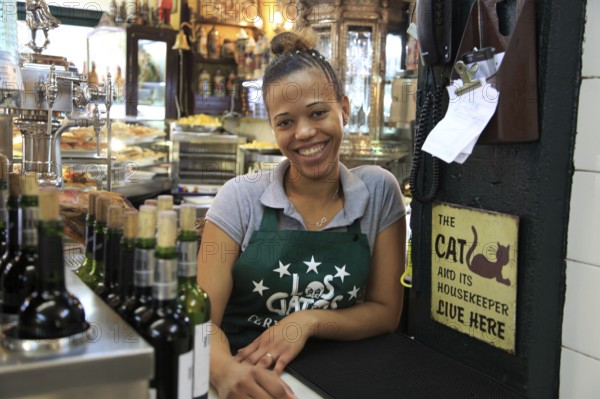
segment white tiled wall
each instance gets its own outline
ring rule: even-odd
[[[575,172],[572,190],[567,252],[566,289],[566,296],[562,334],[562,348],[560,382],[560,399],[600,399],[600,187],[600,144],[597,119],[600,88],[600,24],[594,23],[600,16],[600,1],[587,1],[585,37],[583,47],[583,78],[579,101],[578,123],[575,150]]]

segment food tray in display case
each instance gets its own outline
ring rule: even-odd
[[[187,132],[205,134],[212,134],[218,131],[222,127],[213,125],[194,125],[184,124],[172,123],[172,130],[175,131]]]
[[[66,149],[62,149],[61,151],[61,155],[63,159],[68,158],[93,158],[97,157],[96,152],[95,150],[86,150]],[[100,157],[107,156],[101,152]]]

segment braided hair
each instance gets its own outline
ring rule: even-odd
[[[268,99],[269,88],[273,83],[294,73],[308,69],[317,69],[323,72],[328,81],[333,87],[333,94],[338,102],[344,97],[344,91],[337,75],[331,65],[315,48],[316,41],[314,34],[310,28],[304,28],[295,32],[283,32],[275,36],[271,42],[271,50],[276,57],[269,65],[266,69],[263,79],[262,91],[263,99]]]

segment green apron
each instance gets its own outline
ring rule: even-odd
[[[253,233],[245,250],[240,256],[233,269],[233,286],[231,296],[225,311],[221,327],[228,337],[233,353],[252,342],[265,330],[292,312],[308,309],[332,309],[349,307],[362,301],[370,267],[371,257],[367,236],[361,233],[359,219],[355,220],[346,232],[318,231],[277,231],[278,210],[265,208],[260,228]],[[299,330],[292,325],[282,331],[284,338],[292,340],[298,339]]]

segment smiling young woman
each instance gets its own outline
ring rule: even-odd
[[[363,166],[348,170],[339,160],[339,151],[343,136],[343,127],[349,117],[349,103],[331,66],[315,49],[307,34],[286,32],[276,36],[270,45],[277,58],[268,66],[263,79],[263,96],[277,144],[287,159],[270,172],[231,180],[222,187],[207,214],[198,264],[198,281],[211,298],[213,328],[223,334],[212,340],[210,378],[220,397],[293,397],[293,393],[278,375],[298,355],[309,338],[348,340],[361,339],[397,329],[402,306],[402,287],[399,282],[404,263],[405,211],[398,182],[391,173],[377,166]]]

